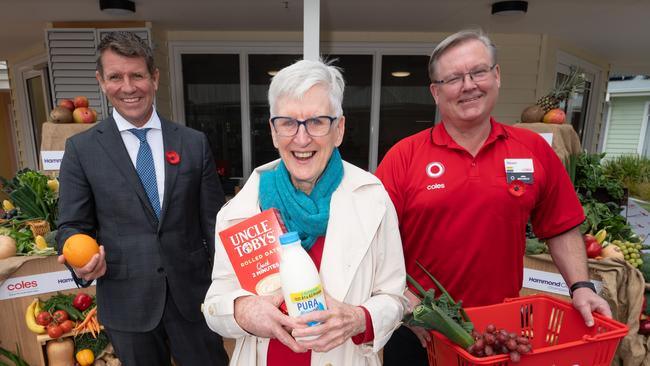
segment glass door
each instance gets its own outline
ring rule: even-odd
[[[31,126],[33,133],[33,140],[37,158],[40,155],[40,150],[42,135],[42,124],[47,121],[52,105],[50,99],[47,74],[48,74],[47,68],[43,68],[45,69],[28,71],[23,73],[24,87]]]
[[[602,68],[598,66],[580,58],[558,50],[557,59],[555,85],[559,85],[560,82],[570,74],[571,68],[577,68],[582,74],[585,80],[585,85],[584,90],[572,94],[566,102],[559,106],[565,111],[567,120],[574,128],[580,139],[583,149],[590,151],[599,151],[599,143],[598,136],[603,136],[603,131],[600,130],[602,126],[601,109],[603,105],[598,103],[598,97],[605,86],[605,73]]]
[[[239,72],[239,54],[183,54],[181,59],[182,65],[184,105],[184,118],[187,126],[203,132],[207,135],[215,160],[222,186],[226,195],[233,195],[243,173],[241,140],[242,135],[240,85]]]
[[[561,103],[560,108],[563,109],[566,115],[566,123],[570,123],[578,134],[582,142],[583,141],[589,108],[590,97],[595,77],[596,76],[592,73],[582,70],[581,72],[585,81],[584,89],[578,92],[572,93],[567,100]],[[561,84],[568,76],[570,72],[569,68],[562,67],[556,76],[556,86]]]
[[[404,138],[434,125],[436,108],[435,102],[430,93],[428,86],[430,82],[427,72],[428,56],[414,55],[383,55],[382,59],[381,76],[381,93],[378,156],[378,163],[382,160],[387,151],[400,140]]]

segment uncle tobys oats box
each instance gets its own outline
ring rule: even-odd
[[[268,295],[278,292],[281,288],[281,282],[279,274],[280,258],[280,249],[279,236],[287,231],[278,210],[273,208],[264,211],[224,230],[218,233],[231,262],[241,287],[246,290],[261,295]]]

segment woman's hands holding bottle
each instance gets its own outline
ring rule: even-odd
[[[295,318],[302,326],[293,328],[292,334],[297,340],[299,345],[317,352],[326,352],[344,343],[347,339],[365,331],[366,327],[364,310],[360,307],[347,304],[338,301],[325,293],[326,302],[328,309],[323,311],[315,311]],[[311,326],[307,325],[313,322],[317,322],[321,324]]]

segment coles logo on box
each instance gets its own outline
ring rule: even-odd
[[[21,281],[17,283],[11,283],[7,285],[7,290],[10,291],[14,291],[18,290],[34,288],[38,287],[38,282],[35,280],[31,281]]]
[[[76,288],[77,287],[69,271],[58,271],[11,278],[10,278],[0,285],[0,300],[23,297],[52,292]]]

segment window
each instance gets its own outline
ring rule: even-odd
[[[433,126],[435,119],[435,103],[427,87],[430,83],[427,68],[429,56],[382,56],[380,119],[378,157],[379,163],[389,149],[400,140],[422,130]]]
[[[566,103],[562,103],[559,107],[566,111],[567,119],[567,123],[571,123],[574,128],[580,137],[583,149],[590,151],[598,151],[598,144],[605,141],[599,141],[599,132],[601,120],[599,113],[599,106],[594,98],[599,95],[601,88],[601,80],[604,80],[604,73],[601,68],[575,56],[559,51],[558,51],[556,71],[556,86],[569,75],[571,67],[577,67],[584,75],[586,81],[585,88],[582,92],[571,95]]]
[[[567,100],[561,103],[560,108],[566,113],[566,123],[571,123],[581,139],[583,139],[591,91],[594,78],[593,74],[585,72],[582,72],[585,82],[584,89],[578,92],[572,93]],[[558,72],[556,76],[556,86],[560,85],[565,80],[568,78],[568,73]]]
[[[326,59],[335,60],[334,65],[341,68],[346,85],[343,101],[343,112],[346,118],[345,125],[345,136],[340,148],[341,155],[343,159],[365,170],[369,169],[369,153],[371,110],[372,75],[373,56],[369,55],[337,55],[328,55]]]
[[[269,118],[268,91],[272,76],[277,71],[291,64],[297,60],[301,59],[301,56],[297,54],[277,55],[263,55],[255,54],[249,56],[249,93],[251,126],[250,130],[251,138],[252,156],[253,168],[264,164],[278,158],[279,156],[273,144],[269,123]]]
[[[232,188],[247,178],[254,168],[278,158],[278,154],[272,142],[269,121],[268,90],[273,72],[285,67],[302,58],[300,46],[293,43],[264,44],[243,42],[236,45],[228,43],[181,42],[170,42],[173,119],[207,133],[217,160],[223,160],[223,178],[232,181]],[[394,143],[407,136],[433,125],[435,118],[435,105],[428,88],[427,62],[431,44],[407,49],[397,44],[394,49],[383,49],[386,45],[347,45],[336,46],[326,45],[322,48],[323,58],[342,70],[346,85],[342,111],[346,117],[345,137],[340,148],[343,159],[365,170],[374,171],[379,160]],[[390,73],[398,69],[411,72],[408,77],[395,77]],[[395,54],[383,54],[388,51]]]
[[[235,177],[241,177],[243,173],[241,141],[242,134],[241,121],[241,109],[239,67],[239,56],[235,54],[184,54],[182,58],[183,86],[185,121],[188,126],[206,133],[213,153],[223,189],[226,194],[233,194],[235,187],[239,182]]]

